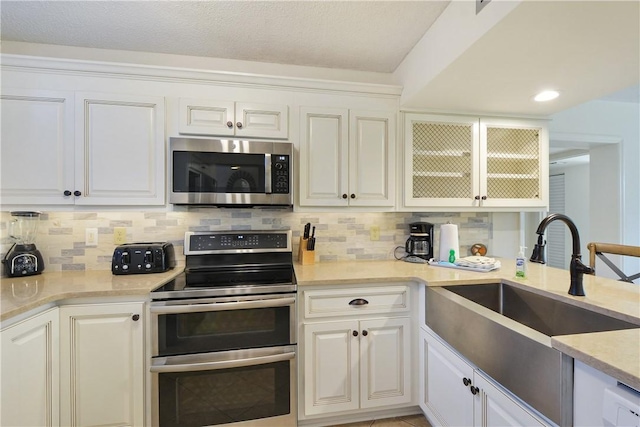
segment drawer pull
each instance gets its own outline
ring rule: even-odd
[[[355,299],[354,299],[349,302],[349,305],[356,306],[361,306],[369,304],[367,303],[369,302],[365,299],[361,298],[357,298]]]

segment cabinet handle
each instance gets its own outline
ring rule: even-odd
[[[365,299],[361,298],[357,298],[352,300],[349,302],[349,305],[356,306],[368,305],[368,301]]]
[[[474,395],[478,394],[479,392],[479,388],[475,386],[471,386],[470,389],[471,393]]]
[[[363,330],[362,333],[363,336],[367,336],[368,335],[368,331],[367,330]]]
[[[477,195],[473,198],[476,200],[480,200],[480,196],[478,195]]]
[[[346,198],[348,197],[346,193],[342,195],[343,200],[344,199],[348,199]]]
[[[358,331],[354,330],[352,333],[353,336],[356,337],[358,336]]]
[[[487,196],[485,195],[486,196],[482,196],[481,199],[483,200],[487,200]]]
[[[352,193],[350,196],[351,199],[355,199],[356,197],[356,195]]]
[[[139,314],[136,314],[132,315],[132,320],[134,321],[138,321],[140,319],[140,315]]]
[[[82,193],[78,190],[76,190],[73,192],[74,196],[78,197],[82,195]]]
[[[228,121],[226,124],[228,128],[232,128],[233,127],[233,123],[232,121]]]
[[[243,127],[243,124],[241,122],[237,122],[236,125],[238,129],[239,127],[239,129]]]
[[[463,383],[466,387],[467,386],[471,385],[471,381],[470,379],[465,377],[464,379],[463,377]]]
[[[73,193],[71,191],[67,190],[65,190],[63,194],[65,195],[63,196],[69,196]]]

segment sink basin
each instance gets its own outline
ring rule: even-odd
[[[599,313],[505,284],[496,283],[490,284],[455,286],[447,286],[443,288],[514,320],[547,336],[565,335],[636,328],[640,326]]]
[[[549,420],[558,425],[573,425],[573,359],[552,347],[551,336],[636,328],[640,326],[563,302],[507,284],[493,283],[492,284],[426,287],[425,298],[425,324],[468,360]]]

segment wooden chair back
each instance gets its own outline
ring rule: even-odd
[[[619,276],[622,281],[633,283],[633,280],[640,278],[640,273],[628,275],[623,272],[604,255],[607,254],[640,257],[640,247],[636,246],[632,246],[615,244],[590,242],[587,246],[589,250],[589,265],[595,272],[596,256],[597,256]]]

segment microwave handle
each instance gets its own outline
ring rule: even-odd
[[[267,194],[271,194],[272,192],[272,163],[271,154],[266,152],[265,157],[265,193]]]
[[[264,308],[279,307],[293,305],[295,302],[295,298],[283,298],[281,299],[267,300],[234,302],[224,303],[194,304],[163,306],[150,306],[150,313],[163,314],[177,314],[230,310],[243,309]]]
[[[287,353],[242,359],[221,361],[214,361],[198,363],[159,365],[152,365],[149,370],[153,373],[172,373],[227,369],[273,363],[294,359],[296,352],[289,352]]]

